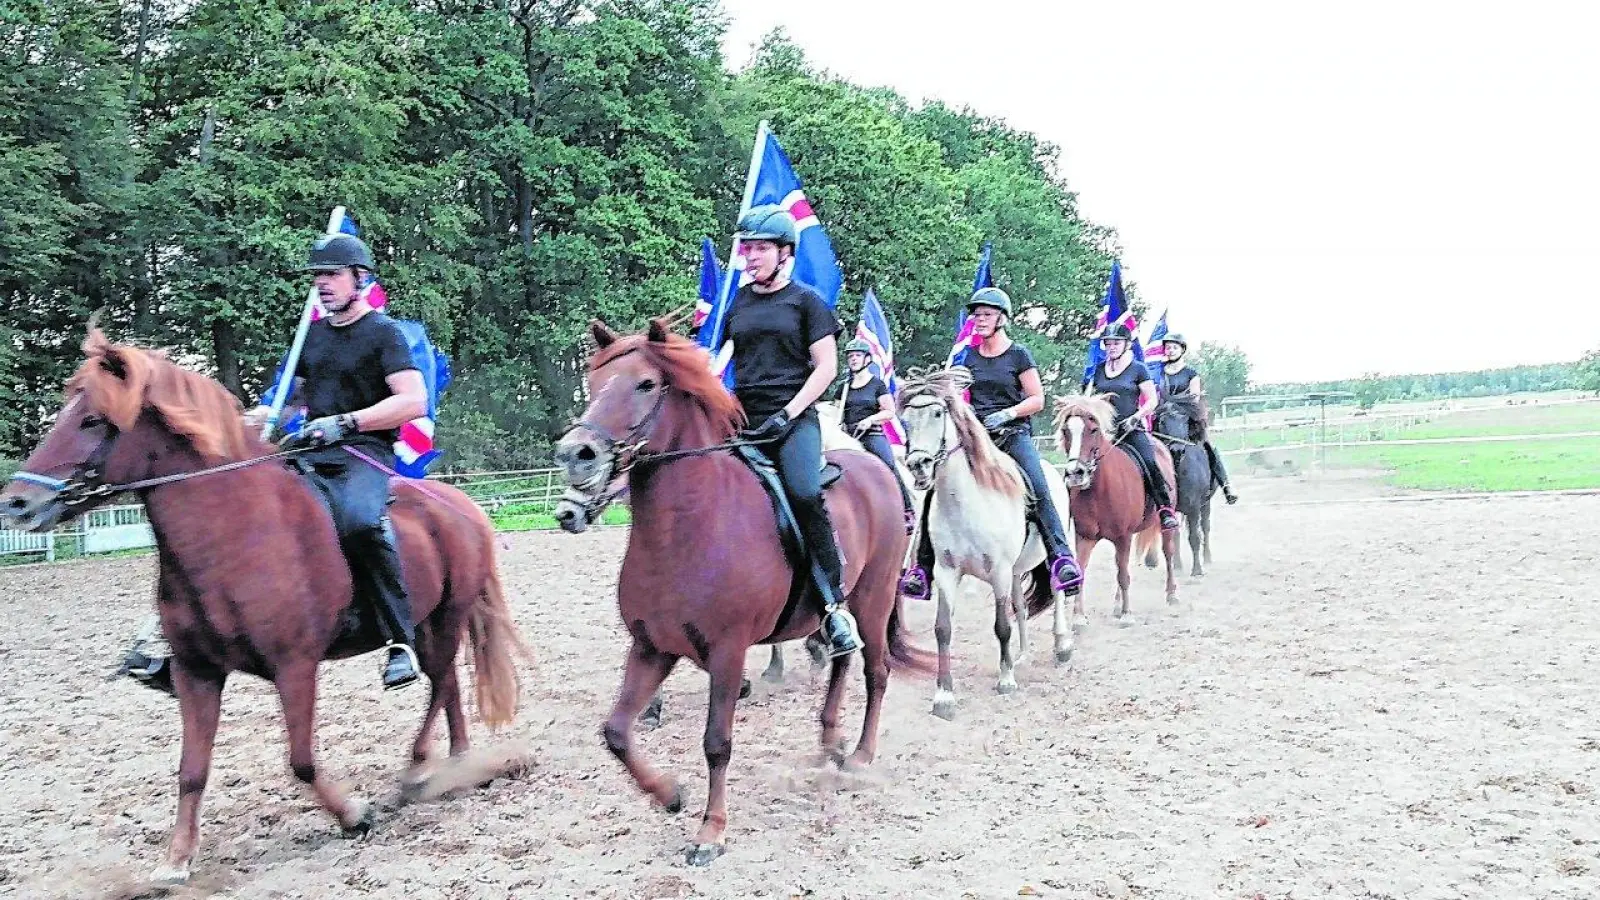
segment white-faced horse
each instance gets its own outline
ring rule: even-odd
[[[906,462],[919,492],[931,491],[931,499],[918,530],[926,529],[934,550],[933,593],[937,603],[936,633],[940,669],[933,707],[934,715],[951,720],[956,706],[949,652],[952,629],[952,610],[963,576],[971,576],[989,585],[995,598],[994,632],[1000,647],[999,693],[1011,693],[1017,689],[1014,669],[1028,654],[1027,619],[1053,606],[1055,655],[1058,664],[1069,660],[1074,647],[1065,595],[1052,590],[1045,548],[1030,512],[1030,500],[1021,468],[994,443],[963,396],[972,376],[960,367],[903,379],[899,397],[900,416],[908,430]],[[1043,467],[1053,497],[1066,499],[1068,490],[1053,467]],[[1013,616],[1019,640],[1015,663],[1009,650]]]

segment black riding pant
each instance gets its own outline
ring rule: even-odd
[[[1123,441],[1123,445],[1134,452],[1137,457],[1148,493],[1158,508],[1174,506],[1174,502],[1168,491],[1165,479],[1161,477],[1155,454],[1154,442],[1150,435],[1142,429],[1136,429],[1127,433]]]
[[[1220,454],[1208,440],[1203,445],[1207,454],[1211,471],[1216,483],[1223,486],[1228,485],[1228,477]]]
[[[827,588],[833,599],[824,598],[824,603],[843,603],[843,566],[831,520],[824,501],[820,480],[822,462],[821,431],[816,409],[809,409],[794,420],[782,438],[759,447],[775,464],[806,544],[827,581]]]
[[[900,477],[889,441],[881,430],[874,430],[859,439],[865,449],[883,461],[893,475],[901,494],[905,510],[909,512],[914,509],[914,502],[909,488]]]
[[[386,640],[413,645],[414,630],[409,599],[402,576],[394,529],[386,508],[391,501],[389,475],[337,446],[310,451],[298,458],[302,470],[328,501],[341,546],[351,566],[355,582],[376,604],[380,627]],[[358,449],[384,464],[392,466],[392,455],[364,444]]]

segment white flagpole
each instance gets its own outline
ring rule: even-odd
[[[743,195],[736,220],[742,219],[752,206],[760,168],[770,127],[767,120],[760,120],[754,144]],[[720,327],[728,313],[727,305],[731,300],[736,270],[733,263],[737,256],[738,240],[736,236],[731,240],[730,253],[721,290],[720,301],[716,310],[717,321],[706,324]],[[721,371],[731,360],[731,342],[724,339],[722,347],[712,355],[712,371]]]
[[[295,371],[311,322],[313,312],[318,303],[318,292],[314,283],[308,290],[307,298],[285,366],[283,377],[279,384],[261,435],[263,441],[268,440],[272,431],[276,426],[293,384]],[[333,233],[338,230],[345,213],[345,206],[336,206],[331,213],[325,233]]]

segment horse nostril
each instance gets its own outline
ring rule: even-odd
[[[26,509],[27,505],[26,501],[21,496],[13,496],[6,501],[6,508],[13,513],[19,513]]]
[[[576,451],[575,456],[577,460],[584,462],[595,462],[598,458],[598,454],[594,448],[590,445],[585,444]]]

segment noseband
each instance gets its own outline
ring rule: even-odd
[[[1094,449],[1091,455],[1083,459],[1069,459],[1068,463],[1077,462],[1083,467],[1083,474],[1086,481],[1092,481],[1104,452],[1105,443],[1103,439]],[[1084,418],[1081,416],[1068,416],[1068,422],[1072,418]],[[1065,421],[1061,424],[1065,426]]]
[[[105,426],[109,432],[84,461],[76,465],[66,480],[25,471],[18,471],[11,476],[11,480],[20,481],[43,487],[55,493],[57,502],[69,507],[76,507],[104,497],[117,492],[119,486],[108,485],[103,479],[104,465],[120,432],[116,427],[108,422]]]

